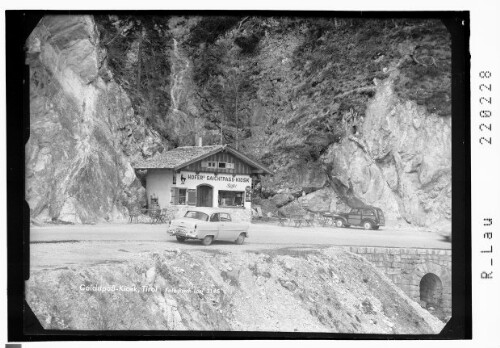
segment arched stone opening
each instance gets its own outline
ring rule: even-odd
[[[442,305],[443,295],[443,287],[441,279],[436,275],[432,273],[426,273],[422,278],[420,282],[420,300],[423,306],[428,309],[432,308],[437,310],[441,309]]]

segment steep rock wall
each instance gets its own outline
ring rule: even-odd
[[[248,89],[247,100],[239,102],[240,115],[249,118],[248,137],[240,142],[240,148],[268,165],[274,172],[273,176],[264,177],[256,188],[256,203],[266,211],[307,209],[315,211],[346,211],[349,207],[370,204],[381,206],[389,219],[450,230],[451,181],[450,40],[446,29],[440,21],[404,22],[323,20],[260,18],[248,18],[223,35],[213,45],[222,50],[227,46],[234,47],[223,58],[232,64],[244,67],[239,74],[247,73],[254,89]],[[237,53],[237,37],[249,37],[252,32],[260,39],[252,54]],[[215,102],[218,96],[208,96]],[[262,34],[253,27],[263,29]]]
[[[331,176],[345,188],[350,188],[364,203],[382,207],[390,219],[402,218],[408,222],[417,225],[439,224],[440,228],[450,229],[451,207],[451,117],[442,117],[429,113],[411,101],[402,101],[395,96],[392,83],[399,73],[396,69],[385,81],[377,82],[377,93],[368,105],[365,119],[359,121],[358,129],[340,143],[332,145],[325,157],[332,165]]]
[[[272,177],[264,178],[262,192],[269,197],[269,204],[258,202],[272,210],[280,209],[285,212],[290,210],[307,209],[314,211],[347,211],[352,207],[366,204],[381,207],[389,220],[402,220],[418,226],[432,226],[438,230],[451,231],[451,117],[432,114],[414,102],[401,100],[394,91],[394,81],[400,73],[395,68],[385,80],[374,80],[375,95],[368,103],[365,116],[354,117],[348,120],[342,120],[346,135],[340,142],[329,146],[319,161],[285,171],[279,171]],[[273,186],[273,191],[267,191]]]
[[[127,155],[135,156],[161,146],[157,135],[146,128],[140,119],[135,118],[129,99],[120,86],[113,82],[111,74],[105,64],[105,52],[99,49],[98,34],[91,16],[48,16],[43,18],[27,40],[27,55],[30,68],[30,137],[26,147],[26,199],[30,207],[30,217],[43,221],[56,220],[87,223],[124,218],[126,207],[140,204],[144,191],[131,166]]]

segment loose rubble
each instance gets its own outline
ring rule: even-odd
[[[411,300],[384,275],[363,258],[340,249],[283,248],[283,249],[226,253],[209,249],[175,253],[171,251],[146,253],[138,260],[121,263],[96,265],[91,267],[71,266],[63,269],[34,271],[27,283],[26,300],[45,329],[70,330],[218,330],[403,334],[438,334],[444,324]]]

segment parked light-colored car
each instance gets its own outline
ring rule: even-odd
[[[248,223],[233,222],[229,213],[220,212],[209,215],[203,212],[197,211],[187,211],[183,218],[172,220],[167,231],[170,235],[175,235],[179,243],[189,239],[201,240],[204,245],[210,245],[213,240],[218,240],[233,241],[237,244],[242,244],[249,235],[248,233],[249,225]]]

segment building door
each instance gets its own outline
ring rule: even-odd
[[[213,189],[211,186],[207,185],[199,185],[197,188],[197,206],[200,207],[212,207],[213,205]]]

